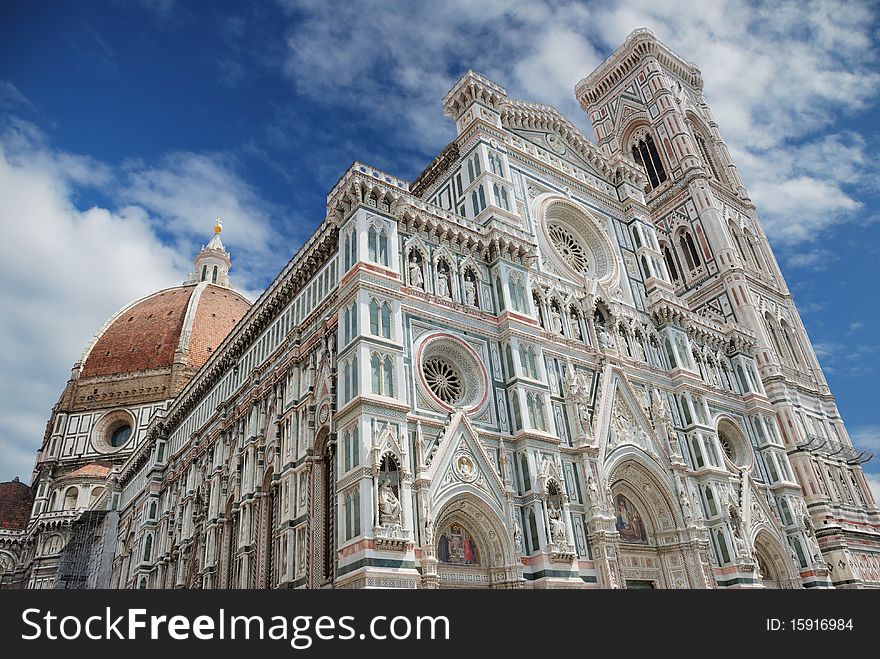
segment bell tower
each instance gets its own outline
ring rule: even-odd
[[[830,576],[833,584],[846,587],[853,582],[852,555],[863,541],[847,529],[857,527],[859,514],[846,511],[854,501],[865,501],[876,524],[878,515],[859,464],[867,454],[854,449],[795,305],[751,201],[703,93],[703,81],[699,69],[670,50],[645,28],[632,32],[621,47],[575,87],[576,98],[591,120],[599,148],[609,156],[631,160],[646,171],[645,198],[675,294],[673,301],[653,297],[649,302],[655,309],[671,302],[729,328],[741,327],[754,337],[754,362],[767,398],[760,394],[749,403],[755,410],[771,405],[778,427],[769,429],[770,440],[759,439],[755,449],[768,476],[755,475],[781,484],[775,486],[778,507],[792,477],[775,478],[761,444],[784,446],[808,507],[796,515],[784,515],[790,544],[797,555],[803,579],[821,581],[829,563],[838,567]],[[880,535],[871,536],[872,551],[880,550]],[[687,329],[687,312],[680,323]]]

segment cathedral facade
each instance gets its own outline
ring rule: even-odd
[[[776,260],[702,92],[701,74],[645,30],[638,30],[575,90],[594,128],[595,143],[550,106],[512,99],[501,86],[468,71],[442,101],[458,135],[412,183],[356,162],[328,194],[325,220],[252,306],[228,287],[229,257],[217,236],[198,256],[191,281],[132,304],[109,321],[78,364],[49,422],[33,480],[28,522],[0,532],[0,584],[33,587],[195,588],[811,588],[880,586],[880,516],[859,465],[871,456],[853,447]]]

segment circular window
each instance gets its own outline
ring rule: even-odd
[[[589,270],[589,261],[585,250],[577,238],[562,225],[556,222],[548,222],[547,225],[549,236],[554,247],[559,254],[566,262],[571,267],[580,274],[586,274]]]
[[[115,448],[121,447],[127,442],[131,435],[132,430],[131,426],[127,424],[123,424],[116,428],[112,433],[110,440],[110,445]]]
[[[447,404],[454,405],[460,401],[463,390],[461,377],[455,368],[446,360],[440,357],[433,357],[425,361],[423,368],[423,373],[428,387],[434,395]]]
[[[92,443],[96,450],[102,453],[113,453],[128,445],[131,441],[135,424],[135,417],[125,409],[118,409],[106,413],[95,425],[92,438]]]
[[[549,199],[539,205],[538,213],[541,218],[540,239],[549,258],[551,268],[562,276],[581,278],[588,276],[610,284],[617,275],[616,262],[613,256],[613,248],[604,228],[588,213],[578,205],[568,200],[556,199]]]
[[[751,465],[751,461],[752,452],[747,441],[744,437],[741,432],[733,423],[726,419],[722,419],[718,426],[717,431],[718,439],[727,459],[739,468],[744,468]]]
[[[418,375],[429,399],[444,409],[462,408],[469,411],[481,408],[487,399],[488,393],[488,377],[483,366],[484,359],[479,356],[470,345],[452,335],[444,333],[434,333],[423,340],[417,350]]]

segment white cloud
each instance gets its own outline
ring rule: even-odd
[[[869,450],[880,451],[880,425],[867,425],[854,428],[850,433],[850,437],[852,442],[855,447]]]
[[[789,267],[800,268],[806,268],[818,271],[825,270],[832,263],[840,259],[838,255],[826,249],[820,248],[813,248],[813,249],[794,251],[786,258],[786,263]]]
[[[0,384],[0,481],[17,475],[27,482],[48,416],[69,376],[69,370],[101,323],[124,304],[156,290],[181,283],[191,269],[193,254],[209,238],[214,216],[225,217],[224,238],[233,255],[233,277],[253,290],[268,272],[275,274],[289,254],[271,247],[267,206],[235,174],[230,162],[222,157],[185,153],[172,154],[156,165],[129,162],[120,170],[90,158],[53,149],[38,128],[13,118],[0,135],[0,223],[4,234],[0,244],[0,279],[4,284],[0,297],[0,371],[5,375]],[[77,202],[88,188],[98,189],[119,204],[113,207],[81,207]],[[256,267],[243,266],[249,258],[257,262]]]
[[[713,2],[634,0],[623,3],[464,2],[426,3],[398,2],[392,12],[381,2],[348,3],[307,0],[280,0],[296,20],[289,29],[286,71],[300,91],[324,102],[349,104],[365,116],[394,128],[388,136],[403,149],[420,149],[427,155],[439,150],[452,135],[451,125],[440,116],[439,102],[456,77],[471,68],[489,76],[515,96],[557,106],[588,134],[589,128],[573,97],[573,82],[589,73],[608,51],[617,47],[634,28],[645,26],[687,60],[695,61],[704,75],[706,96],[775,245],[787,247],[820,239],[839,224],[861,220],[856,186],[875,185],[877,166],[865,155],[872,149],[861,136],[834,128],[840,117],[875,104],[880,82],[872,31],[876,6],[827,0],[744,3],[732,0]]]
[[[260,199],[258,193],[235,173],[235,161],[222,154],[201,154],[183,152],[168,154],[155,165],[129,161],[123,168],[122,181],[116,193],[117,200],[145,209],[154,219],[154,230],[168,235],[182,253],[193,252],[193,246],[207,242],[215,217],[223,220],[223,241],[233,256],[232,283],[252,292],[269,276],[275,275],[291,254],[274,248],[272,239],[280,229],[271,227],[272,208]]]

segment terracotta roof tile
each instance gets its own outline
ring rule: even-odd
[[[203,365],[226,337],[235,325],[247,312],[251,305],[245,298],[233,290],[212,285],[206,288],[200,297],[190,338],[188,365],[197,368]]]
[[[189,299],[195,289],[194,284],[162,291],[142,300],[121,314],[104,331],[92,348],[82,368],[81,377],[90,377],[133,372],[170,366],[173,362],[183,325]]]
[[[86,358],[80,374],[82,378],[122,374],[171,367],[184,329],[188,306],[197,285],[187,285],[162,291],[144,298],[122,313],[103,331]],[[251,304],[235,290],[214,285],[207,285],[200,295],[190,336],[188,366],[197,368],[203,365],[235,325],[245,315]]]
[[[15,530],[22,530],[27,527],[33,503],[33,492],[30,487],[17,481],[0,483],[0,529]]]

